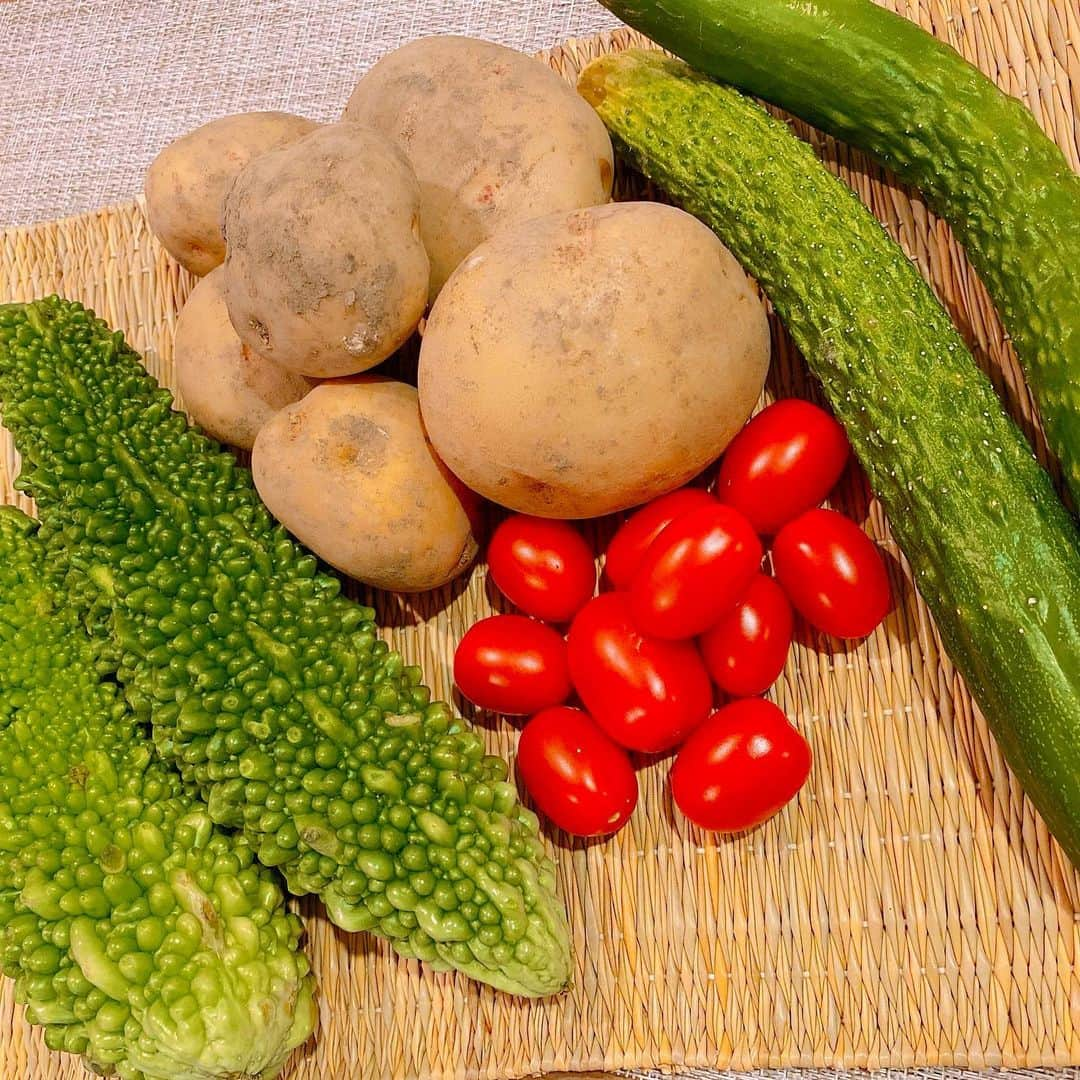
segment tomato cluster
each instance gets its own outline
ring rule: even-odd
[[[782,673],[793,637],[794,609],[813,627],[844,639],[865,636],[884,618],[892,601],[888,579],[879,550],[856,524],[835,511],[817,508],[838,481],[849,454],[843,430],[831,416],[810,403],[790,398],[770,406],[749,422],[728,448],[719,469],[715,496],[700,488],[681,488],[638,509],[619,527],[606,552],[603,575],[610,590],[597,594],[593,551],[570,523],[513,515],[497,527],[488,550],[490,575],[497,588],[526,615],[494,615],[469,629],[454,657],[459,691],[481,708],[529,717],[518,746],[518,774],[540,810],[561,828],[581,836],[606,835],[625,825],[637,802],[637,782],[627,750],[653,755],[679,749],[670,773],[672,798],[687,818],[708,829],[739,832],[771,817],[798,792],[810,771],[811,747],[775,704],[760,697]],[[763,572],[764,542],[770,546],[775,579]],[[714,685],[730,700],[714,712]],[[570,624],[565,637],[549,623]],[[565,705],[574,692],[582,708]]]

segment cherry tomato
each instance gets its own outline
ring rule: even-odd
[[[604,572],[607,579],[615,589],[627,589],[649,546],[671,521],[685,512],[707,504],[715,504],[716,500],[707,492],[700,488],[684,487],[654,500],[632,513],[615,534],[607,550]]]
[[[734,833],[757,826],[779,811],[800,789],[808,776],[813,756],[808,743],[774,703],[762,698],[749,698],[732,703],[716,711],[692,733],[678,755],[669,775],[675,803],[687,818],[706,829]]]
[[[784,667],[792,639],[793,621],[792,609],[782,588],[768,576],[758,572],[733,608],[699,639],[699,647],[707,669],[719,688],[736,697],[748,697],[762,693],[776,681]]]
[[[840,638],[858,638],[869,634],[884,618],[891,606],[891,591],[884,561],[877,547],[855,522],[834,510],[816,509],[807,512],[784,526],[775,538],[772,558],[776,576],[795,608],[816,628]]]
[[[472,626],[459,643],[454,657],[454,678],[458,688],[466,698],[481,708],[511,715],[526,715],[565,701],[571,693],[566,645],[561,635],[545,624],[517,615],[495,615],[481,620]]]
[[[737,510],[714,502],[682,514],[669,524],[651,544],[634,575],[630,589],[631,609],[638,626],[648,634],[667,639],[688,638],[702,633],[715,624],[735,603],[759,568],[762,557],[761,544],[748,521]]]
[[[712,704],[712,689],[701,658],[692,642],[672,642],[644,636],[634,626],[627,594],[615,592],[595,597],[585,606],[572,623],[568,637],[568,653],[572,682],[585,706],[608,735],[624,747],[650,753],[663,751],[677,745],[707,714]]]
[[[721,501],[740,510],[760,534],[772,535],[787,521],[822,502],[839,479],[849,455],[849,446],[842,426],[828,413],[807,401],[790,398],[776,402],[751,419],[728,446],[718,472],[717,496]]]
[[[527,614],[556,623],[569,621],[592,595],[597,580],[593,553],[580,533],[566,522],[514,514],[502,522],[495,530],[488,549],[489,572],[495,584],[505,597]]]
[[[517,771],[526,789],[543,814],[561,829],[577,836],[598,836],[613,833],[626,824],[636,804],[638,796],[636,776],[626,753],[611,740],[586,712],[572,707],[555,707],[540,712],[527,723],[520,737],[517,754]]]

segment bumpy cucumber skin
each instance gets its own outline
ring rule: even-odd
[[[993,297],[1038,403],[1048,443],[1059,459],[1074,501],[1080,507],[1080,179],[1022,102],[1010,97],[954,50],[913,23],[866,0],[601,0],[613,13],[700,70],[776,104],[877,157],[905,181],[923,190],[933,210],[949,222]]]
[[[847,187],[826,170],[808,147],[753,102],[656,53],[630,52],[595,60],[582,75],[579,89],[600,113],[622,153],[684,206],[711,226],[765,291],[821,382],[880,500],[953,660],[984,713],[1011,767],[1074,864],[1080,866],[1080,555],[1074,522],[935,297],[904,254]]]

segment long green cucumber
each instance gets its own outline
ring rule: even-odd
[[[1075,523],[934,295],[904,254],[848,187],[825,169],[808,146],[748,98],[656,53],[628,52],[595,60],[583,73],[578,88],[599,112],[621,152],[680,203],[710,225],[760,283],[822,384],[880,500],[953,660],[985,715],[1010,766],[1075,865],[1080,866],[1080,549]]]
[[[904,18],[865,0],[601,0],[612,12],[700,70],[776,104],[877,157],[905,181],[923,190],[933,210],[949,222],[995,301],[1039,405],[1048,444],[1059,459],[1075,502],[1080,508],[1080,179],[1028,110],[946,45]]]

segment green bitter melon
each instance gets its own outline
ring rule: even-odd
[[[280,868],[292,893],[318,893],[333,921],[345,929],[371,931],[389,939],[398,952],[526,996],[559,992],[570,978],[569,931],[535,815],[520,803],[503,759],[486,754],[482,738],[420,685],[420,674],[378,638],[372,612],[340,595],[340,584],[274,522],[256,495],[248,470],[171,408],[172,396],[152,379],[122,337],[78,304],[55,298],[0,308],[0,398],[24,466],[18,485],[35,496],[41,514],[41,534],[61,587],[108,649],[130,704],[152,724],[156,747],[204,797],[214,822],[243,830],[262,862]]]
[[[60,603],[46,581],[44,550],[29,519],[11,507],[0,508],[0,968],[12,979],[29,1021],[43,1026],[48,1047],[82,1055],[95,1069],[127,1079],[198,1080],[275,1076],[289,1051],[309,1036],[315,1021],[309,965],[297,948],[302,925],[284,909],[282,892],[271,873],[260,867],[245,839],[220,832],[177,774],[162,763],[114,684],[100,679],[100,657],[73,610]]]

